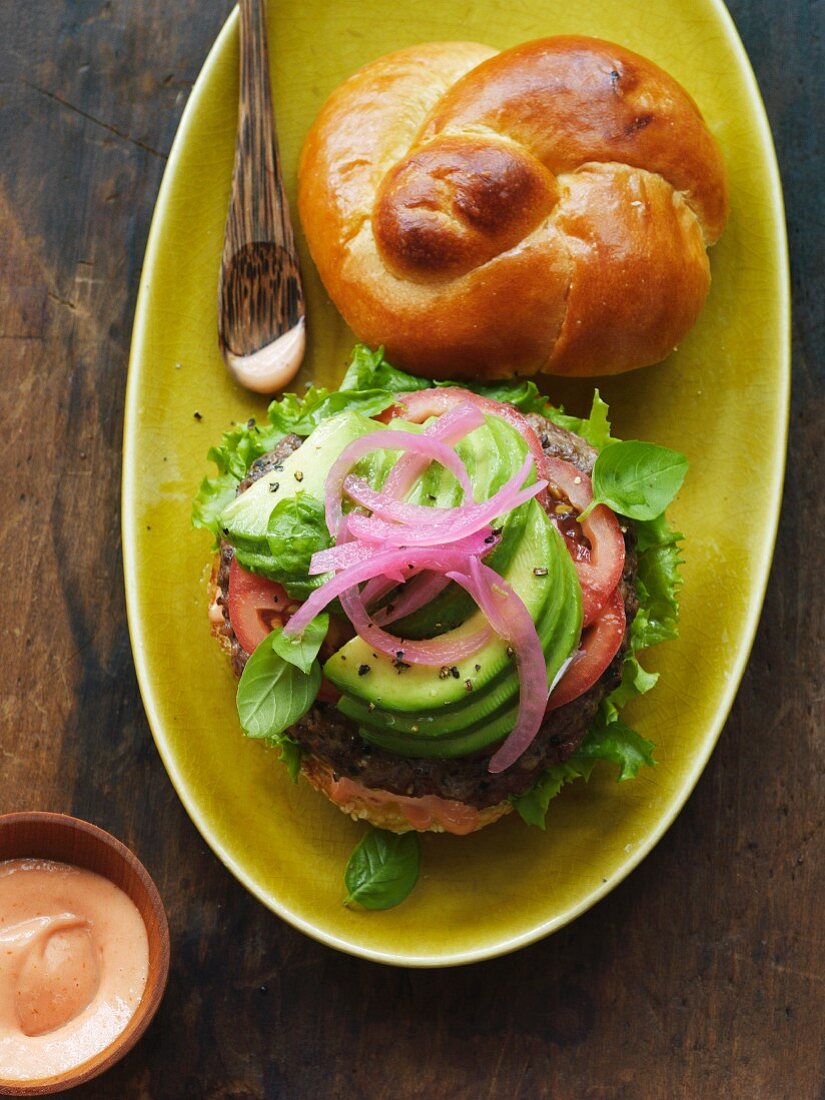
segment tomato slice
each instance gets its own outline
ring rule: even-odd
[[[626,621],[624,603],[620,592],[616,589],[596,619],[583,635],[579,648],[563,676],[551,694],[545,712],[550,712],[579,697],[597,681],[619,650],[625,633]]]
[[[228,607],[230,623],[239,644],[250,655],[272,630],[285,624],[290,617],[287,608],[294,603],[280,584],[252,573],[240,566],[233,556],[229,574],[229,602]]]
[[[618,585],[624,567],[625,553],[624,539],[615,514],[604,505],[598,505],[581,524],[581,530],[590,544],[589,549],[581,543],[566,539],[575,564],[583,598],[583,623],[585,627],[593,623]],[[589,505],[592,498],[592,480],[570,463],[554,457],[545,456],[545,467],[549,480],[556,485],[580,514]],[[551,511],[551,519],[557,519]]]
[[[238,641],[247,654],[251,654],[272,630],[285,625],[296,605],[281,585],[268,579],[252,573],[240,566],[233,556],[229,574],[229,602],[228,607],[230,623]],[[318,694],[319,700],[333,704],[337,703],[341,693],[324,678]],[[329,633],[338,637],[340,629],[334,622]]]

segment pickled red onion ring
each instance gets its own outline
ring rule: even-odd
[[[540,640],[531,616],[521,599],[508,583],[493,570],[472,557],[469,563],[470,575],[452,571],[445,574],[460,585],[473,596],[494,630],[513,649],[520,680],[519,708],[513,729],[490,760],[488,770],[495,774],[505,770],[518,760],[533,741],[541,726],[549,694],[546,662]]]
[[[457,544],[451,547],[413,547],[402,549],[377,550],[367,560],[343,569],[322,586],[311,593],[285,626],[284,633],[289,635],[301,633],[308,623],[326,607],[333,599],[354,586],[378,576],[392,575],[413,576],[416,570],[426,569],[440,572],[465,568],[469,557],[472,561],[472,549]]]
[[[418,664],[435,667],[453,664],[470,656],[489,640],[492,632],[487,626],[457,641],[444,636],[421,641],[407,641],[385,631],[373,621],[367,612],[356,588],[351,588],[340,594],[341,605],[360,637],[375,649],[406,664]]]
[[[524,415],[513,406],[472,392],[460,387],[435,387],[430,389],[395,395],[394,404],[377,418],[387,423],[401,417],[410,422],[421,423],[434,416],[439,416],[443,420],[456,408],[465,403],[473,404],[480,412],[497,416],[516,430],[525,441],[536,462],[537,476],[545,477],[544,459],[545,455],[538,434]],[[541,504],[546,505],[546,496],[543,492],[540,497]]]
[[[407,583],[399,595],[387,606],[377,610],[373,617],[374,621],[381,626],[386,626],[418,610],[436,598],[449,584],[449,578],[437,573],[431,573],[426,576],[421,576]],[[362,592],[362,597],[367,605],[367,586]]]
[[[353,541],[340,542],[335,546],[325,550],[315,552],[310,559],[309,575],[314,576],[344,568],[368,559],[374,553],[374,549],[368,545]]]
[[[478,531],[497,517],[509,512],[540,493],[546,486],[546,481],[539,481],[525,488],[520,488],[533,466],[533,457],[528,455],[519,471],[495,494],[482,503],[463,505],[448,509],[412,505],[393,500],[384,494],[375,492],[360,479],[348,479],[344,486],[355,501],[373,510],[373,517],[349,514],[348,525],[353,536],[366,542],[402,545],[445,543],[456,541]],[[399,522],[387,522],[387,516]]]
[[[442,416],[424,429],[424,434],[447,444],[453,445],[459,442],[474,429],[484,424],[484,415],[473,403],[463,402],[457,404]],[[398,498],[403,497],[426,468],[426,460],[412,453],[406,453],[399,458],[388,474],[384,487],[385,493]]]
[[[404,431],[384,430],[369,433],[355,440],[344,449],[330,469],[325,482],[325,508],[327,528],[332,535],[337,532],[342,516],[341,498],[344,482],[353,465],[363,456],[377,450],[403,450],[441,464],[455,476],[468,499],[472,499],[472,486],[464,464],[455,451],[445,443],[426,434],[416,435]]]

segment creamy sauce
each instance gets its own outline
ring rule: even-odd
[[[133,901],[108,879],[83,869],[45,860],[29,859],[0,862],[0,1081],[35,1081],[74,1069],[107,1047],[125,1028],[141,1000],[148,974],[148,941],[145,925]]]
[[[256,393],[269,394],[282,388],[291,381],[301,365],[305,350],[305,321],[302,316],[295,326],[272,343],[249,355],[237,356],[230,351],[226,353],[227,366],[238,383]]]

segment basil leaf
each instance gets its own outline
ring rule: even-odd
[[[418,880],[420,865],[420,844],[417,832],[398,834],[371,828],[364,836],[354,850],[347,864],[344,879],[348,892],[344,904],[355,902],[368,909],[379,910],[388,909],[402,902],[410,893]]]
[[[273,652],[299,669],[308,675],[329,629],[329,616],[326,612],[317,616],[309,622],[300,635],[286,635],[281,628],[276,630],[271,634]]]
[[[276,565],[278,574],[285,578],[306,579],[309,574],[310,561],[313,554],[330,547],[332,543],[326,526],[324,505],[312,496],[302,491],[293,496],[281,500],[272,511],[268,522],[267,543]]]
[[[682,485],[688,468],[687,458],[681,453],[654,444],[637,441],[617,441],[604,448],[597,458],[592,475],[593,499],[580,518],[584,517],[599,503],[605,504],[616,512],[634,520],[653,520],[664,512]]]
[[[307,712],[316,698],[321,682],[321,671],[318,663],[314,663],[307,674],[273,650],[271,635],[263,640],[247,661],[239,683],[236,700],[240,723],[247,736],[264,739],[277,738]]]

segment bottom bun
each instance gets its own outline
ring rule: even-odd
[[[447,832],[456,835],[466,835],[491,824],[510,812],[512,804],[507,800],[481,810],[458,801],[444,799],[434,795],[410,797],[375,788],[369,788],[345,776],[336,775],[331,766],[312,756],[304,755],[301,762],[301,772],[313,787],[327,796],[332,803],[355,820],[366,820],[376,827],[397,833],[413,831]]]

